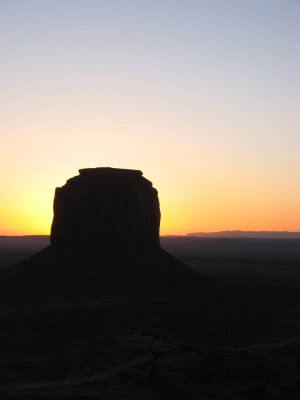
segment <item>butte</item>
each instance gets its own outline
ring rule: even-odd
[[[68,299],[95,299],[108,296],[118,297],[137,296],[166,297],[189,296],[199,290],[199,277],[195,272],[161,248],[159,239],[160,213],[158,194],[150,181],[144,178],[141,171],[135,170],[108,168],[89,168],[79,170],[79,175],[68,180],[64,186],[56,189],[54,201],[54,214],[51,231],[50,245],[30,258],[8,269],[2,276],[2,288],[5,282],[6,289],[19,298]]]

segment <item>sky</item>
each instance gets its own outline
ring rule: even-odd
[[[295,0],[36,0],[0,0],[0,235],[49,234],[53,213],[52,208],[54,189],[76,174],[79,168],[104,166],[140,169],[158,190],[162,215],[161,234],[183,234],[197,231],[240,230],[300,230],[300,112],[300,2]]]

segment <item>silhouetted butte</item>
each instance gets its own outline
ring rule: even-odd
[[[157,191],[153,188],[151,182],[144,178],[141,171],[109,168],[90,168],[79,170],[80,175],[69,179],[64,187],[56,188],[54,204],[54,216],[51,233],[51,245],[68,248],[75,250],[79,248],[96,248],[105,251],[109,248],[159,246],[159,235],[160,213]]]
[[[104,295],[123,296],[139,295],[162,296],[186,295],[198,289],[198,275],[181,262],[170,255],[161,248],[159,240],[160,212],[157,190],[152,187],[152,183],[143,177],[142,171],[110,168],[90,168],[79,170],[79,175],[69,179],[63,187],[56,189],[54,203],[54,216],[51,231],[51,245],[27,260],[9,269],[6,274],[10,282],[19,295],[41,296],[45,298],[62,297],[100,297]]]

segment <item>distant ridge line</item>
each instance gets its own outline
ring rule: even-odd
[[[300,231],[290,232],[292,231],[248,231],[234,230],[232,231],[227,231],[205,232],[194,232],[186,234],[159,235],[162,238],[182,238],[187,237],[210,238],[258,238],[291,239],[300,239]],[[0,239],[8,240],[13,239],[44,239],[49,238],[49,235],[44,234],[40,235],[39,234],[33,235],[28,235],[0,235]]]
[[[207,232],[195,232],[186,234],[187,237],[212,238],[255,238],[286,239],[284,238],[291,239],[300,239],[300,232],[282,231],[248,231],[235,230],[231,231],[227,231]]]
[[[0,235],[0,238],[44,238],[49,237],[49,233],[47,236],[47,234],[43,234],[29,235],[23,234],[25,235]]]

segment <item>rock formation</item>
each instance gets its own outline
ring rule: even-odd
[[[103,296],[130,296],[134,295],[145,296],[173,296],[191,294],[193,290],[198,290],[198,275],[178,260],[167,253],[160,247],[159,238],[160,213],[158,195],[151,182],[144,178],[141,171],[109,168],[80,169],[80,174],[68,180],[64,186],[56,189],[54,203],[54,215],[51,232],[51,242],[50,246],[26,260],[9,269],[2,280],[10,292],[26,298],[30,295],[41,298],[97,298]]]
[[[78,247],[92,247],[97,246],[98,248],[127,246],[140,247],[159,245],[159,235],[160,213],[157,191],[152,187],[152,183],[143,177],[141,171],[109,168],[91,168],[79,170],[80,175],[68,180],[65,186],[56,189],[54,203],[54,217],[51,232],[51,246],[65,246],[78,249]]]

